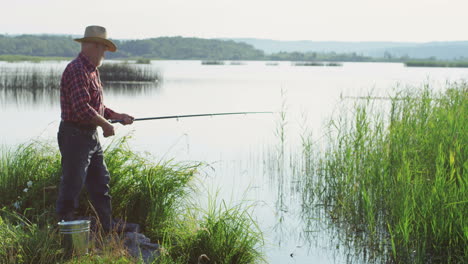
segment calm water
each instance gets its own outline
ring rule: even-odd
[[[206,66],[197,61],[153,61],[152,66],[162,74],[163,81],[156,85],[132,87],[127,85],[109,85],[105,87],[105,102],[108,107],[140,117],[221,112],[252,111],[275,111],[286,110],[286,118],[284,146],[287,153],[295,153],[305,130],[313,133],[314,140],[319,140],[323,132],[323,124],[336,110],[340,103],[340,96],[390,95],[396,87],[419,86],[429,83],[437,89],[442,89],[447,81],[456,81],[468,77],[468,69],[426,68],[406,68],[403,64],[379,63],[343,63],[343,67],[294,67],[288,62],[281,62],[276,66],[268,66],[263,62],[247,62],[243,65]],[[278,159],[281,147],[281,140],[277,133],[281,120],[279,114],[263,115],[224,116],[137,122],[132,126],[124,127],[117,124],[117,137],[132,133],[131,146],[135,151],[147,151],[157,160],[202,161],[212,165],[199,175],[204,193],[218,193],[217,199],[224,199],[232,204],[247,200],[247,204],[255,204],[254,214],[264,232],[267,244],[265,249],[268,263],[347,263],[350,259],[331,230],[327,229],[327,219],[318,216],[313,219],[301,214],[301,194],[297,190],[299,168],[278,166]],[[54,142],[60,116],[58,92],[0,91],[0,112],[2,123],[0,127],[0,144],[12,146],[35,138]],[[0,63],[0,67],[20,67],[63,68],[65,63],[28,64],[24,63],[12,64]],[[103,139],[103,144],[109,144],[109,139]],[[200,197],[200,203],[204,203],[206,197]]]

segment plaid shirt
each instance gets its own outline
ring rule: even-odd
[[[93,118],[97,115],[100,115],[107,119],[116,112],[106,107],[103,103],[103,92],[98,70],[81,52],[77,58],[68,64],[62,76],[60,93],[61,113],[61,119],[64,121],[70,121],[82,123],[90,123]]]

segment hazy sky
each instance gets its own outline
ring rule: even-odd
[[[95,0],[69,1],[65,0],[1,0],[0,34],[51,33],[83,35],[85,26],[95,24],[105,26],[111,38],[122,39],[136,39],[165,36],[175,36],[213,38],[237,38],[244,37],[282,40],[349,41],[415,41],[419,42],[436,41],[468,40],[468,0],[151,0],[129,0],[125,1]]]

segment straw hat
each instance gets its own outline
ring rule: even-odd
[[[82,42],[97,42],[103,44],[108,47],[108,51],[115,52],[117,49],[116,45],[111,41],[107,38],[107,33],[105,28],[100,26],[92,25],[94,26],[90,26],[86,27],[84,36],[83,38],[75,39],[74,40],[81,43]]]

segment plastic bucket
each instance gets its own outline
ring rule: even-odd
[[[61,244],[65,251],[65,254],[70,256],[73,255],[83,255],[88,253],[88,248],[90,232],[90,220],[78,220],[76,221],[63,221],[58,223],[59,227],[59,231],[61,235]]]

